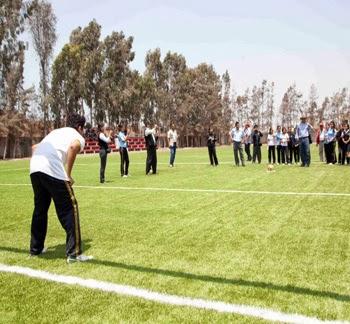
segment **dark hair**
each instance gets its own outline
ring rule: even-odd
[[[104,123],[100,123],[97,125],[97,129],[100,133],[101,132],[103,127],[104,127]]]
[[[68,115],[67,120],[67,124],[66,122],[67,127],[71,127],[77,129],[80,127],[83,128],[85,124],[85,117],[80,115],[76,113],[71,113],[73,114]]]
[[[235,126],[239,125],[239,123],[240,122],[236,121]]]
[[[253,128],[256,129],[254,128],[258,128],[258,125],[256,123]]]
[[[273,134],[273,130],[270,126],[269,130],[269,134]]]
[[[118,125],[118,130],[121,131],[122,131],[123,127],[123,125],[121,124]]]

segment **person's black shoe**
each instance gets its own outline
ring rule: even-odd
[[[40,253],[34,254],[33,255],[31,252],[30,257],[36,257],[40,255],[45,254],[47,252],[47,248],[44,247]]]

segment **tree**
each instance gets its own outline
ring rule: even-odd
[[[307,113],[309,118],[309,121],[312,126],[316,126],[317,120],[316,121],[317,115],[317,109],[318,111],[317,104],[318,97],[317,93],[317,89],[315,85],[313,83],[310,88],[309,98],[308,109]]]
[[[95,111],[97,103],[101,100],[99,97],[100,93],[99,89],[101,81],[102,67],[103,62],[102,53],[102,44],[100,40],[101,32],[101,26],[94,19],[83,30],[79,27],[72,32],[70,38],[70,43],[76,45],[80,46],[81,50],[80,83],[82,97],[89,108],[90,116],[90,120],[91,124],[96,118],[97,111]]]
[[[186,96],[185,74],[187,69],[185,57],[179,54],[168,52],[165,57],[162,65],[164,82],[163,86],[164,90],[163,94],[164,96],[163,105],[160,116],[164,124],[168,126],[173,122],[180,124],[181,109],[185,100]]]
[[[32,36],[35,51],[39,58],[40,76],[40,91],[41,95],[40,103],[43,113],[44,131],[44,135],[46,135],[48,130],[49,108],[49,86],[50,62],[53,52],[53,48],[57,39],[56,30],[56,22],[57,20],[50,3],[45,0],[34,0],[31,4],[31,15],[29,19],[30,32]]]
[[[230,123],[232,119],[232,115],[231,98],[230,96],[231,92],[231,81],[230,76],[227,70],[226,70],[222,77],[222,93],[221,97],[222,103],[222,118],[221,122],[222,126],[222,130],[226,133],[228,132],[230,127]]]
[[[80,76],[81,56],[82,56],[81,47],[78,45],[66,44],[54,61],[52,68],[51,95],[52,96],[51,109],[55,119],[55,126],[59,128],[62,124],[62,120],[66,117],[68,113],[75,112],[83,113],[83,108],[81,102],[82,97],[80,83],[76,81],[79,80]]]
[[[20,34],[24,31],[24,27],[25,15],[23,15],[24,9],[22,0],[4,0],[0,2],[0,98],[2,99],[0,102],[0,109],[15,110],[19,95],[23,88],[23,76],[24,54],[25,46],[24,42],[18,39]]]
[[[97,105],[97,109],[99,109],[99,114],[97,114],[97,122],[106,119],[110,123],[120,122],[125,112],[126,107],[124,105],[125,99],[128,94],[127,86],[128,82],[127,78],[130,77],[130,71],[129,64],[133,60],[135,55],[132,50],[133,38],[131,37],[126,38],[123,32],[112,32],[112,35],[106,37],[102,46],[102,69],[101,80],[99,89],[100,93],[100,99]]]

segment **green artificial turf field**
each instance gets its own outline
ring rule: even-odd
[[[130,153],[130,178],[121,178],[119,172],[119,155],[115,153],[108,156],[105,184],[99,184],[99,159],[97,155],[78,156],[73,172],[75,194],[79,204],[81,229],[85,254],[95,256],[93,261],[86,263],[65,264],[65,233],[58,222],[53,204],[50,209],[48,234],[46,239],[47,253],[39,258],[28,258],[33,195],[29,178],[29,160],[0,161],[0,264],[26,267],[58,274],[69,275],[134,286],[162,293],[266,308],[286,313],[294,313],[326,320],[350,320],[350,186],[350,167],[317,163],[318,158],[314,147],[311,168],[277,165],[272,173],[266,171],[266,147],[263,148],[263,161],[261,165],[249,163],[245,168],[233,166],[232,147],[218,147],[217,151],[220,166],[210,167],[206,148],[178,150],[174,168],[168,168],[168,151],[158,151],[158,175],[145,175],[145,152]],[[179,306],[166,305],[141,299],[35,279],[15,274],[0,272],[0,323],[48,323],[67,322],[74,323],[157,322],[168,323],[187,322],[208,323],[217,322],[262,323],[263,321],[252,317]],[[278,192],[315,193],[311,195],[283,195]],[[317,195],[317,193],[336,193],[348,195]]]

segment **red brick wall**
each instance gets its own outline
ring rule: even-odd
[[[145,145],[145,141],[143,137],[135,137],[131,138],[128,138],[128,147],[129,151],[139,151],[144,150],[146,149]],[[86,140],[86,142],[85,147],[83,152],[84,154],[97,153],[99,152],[99,146],[97,141],[90,140]],[[108,145],[111,149],[113,153],[118,151],[115,146],[114,142]]]

